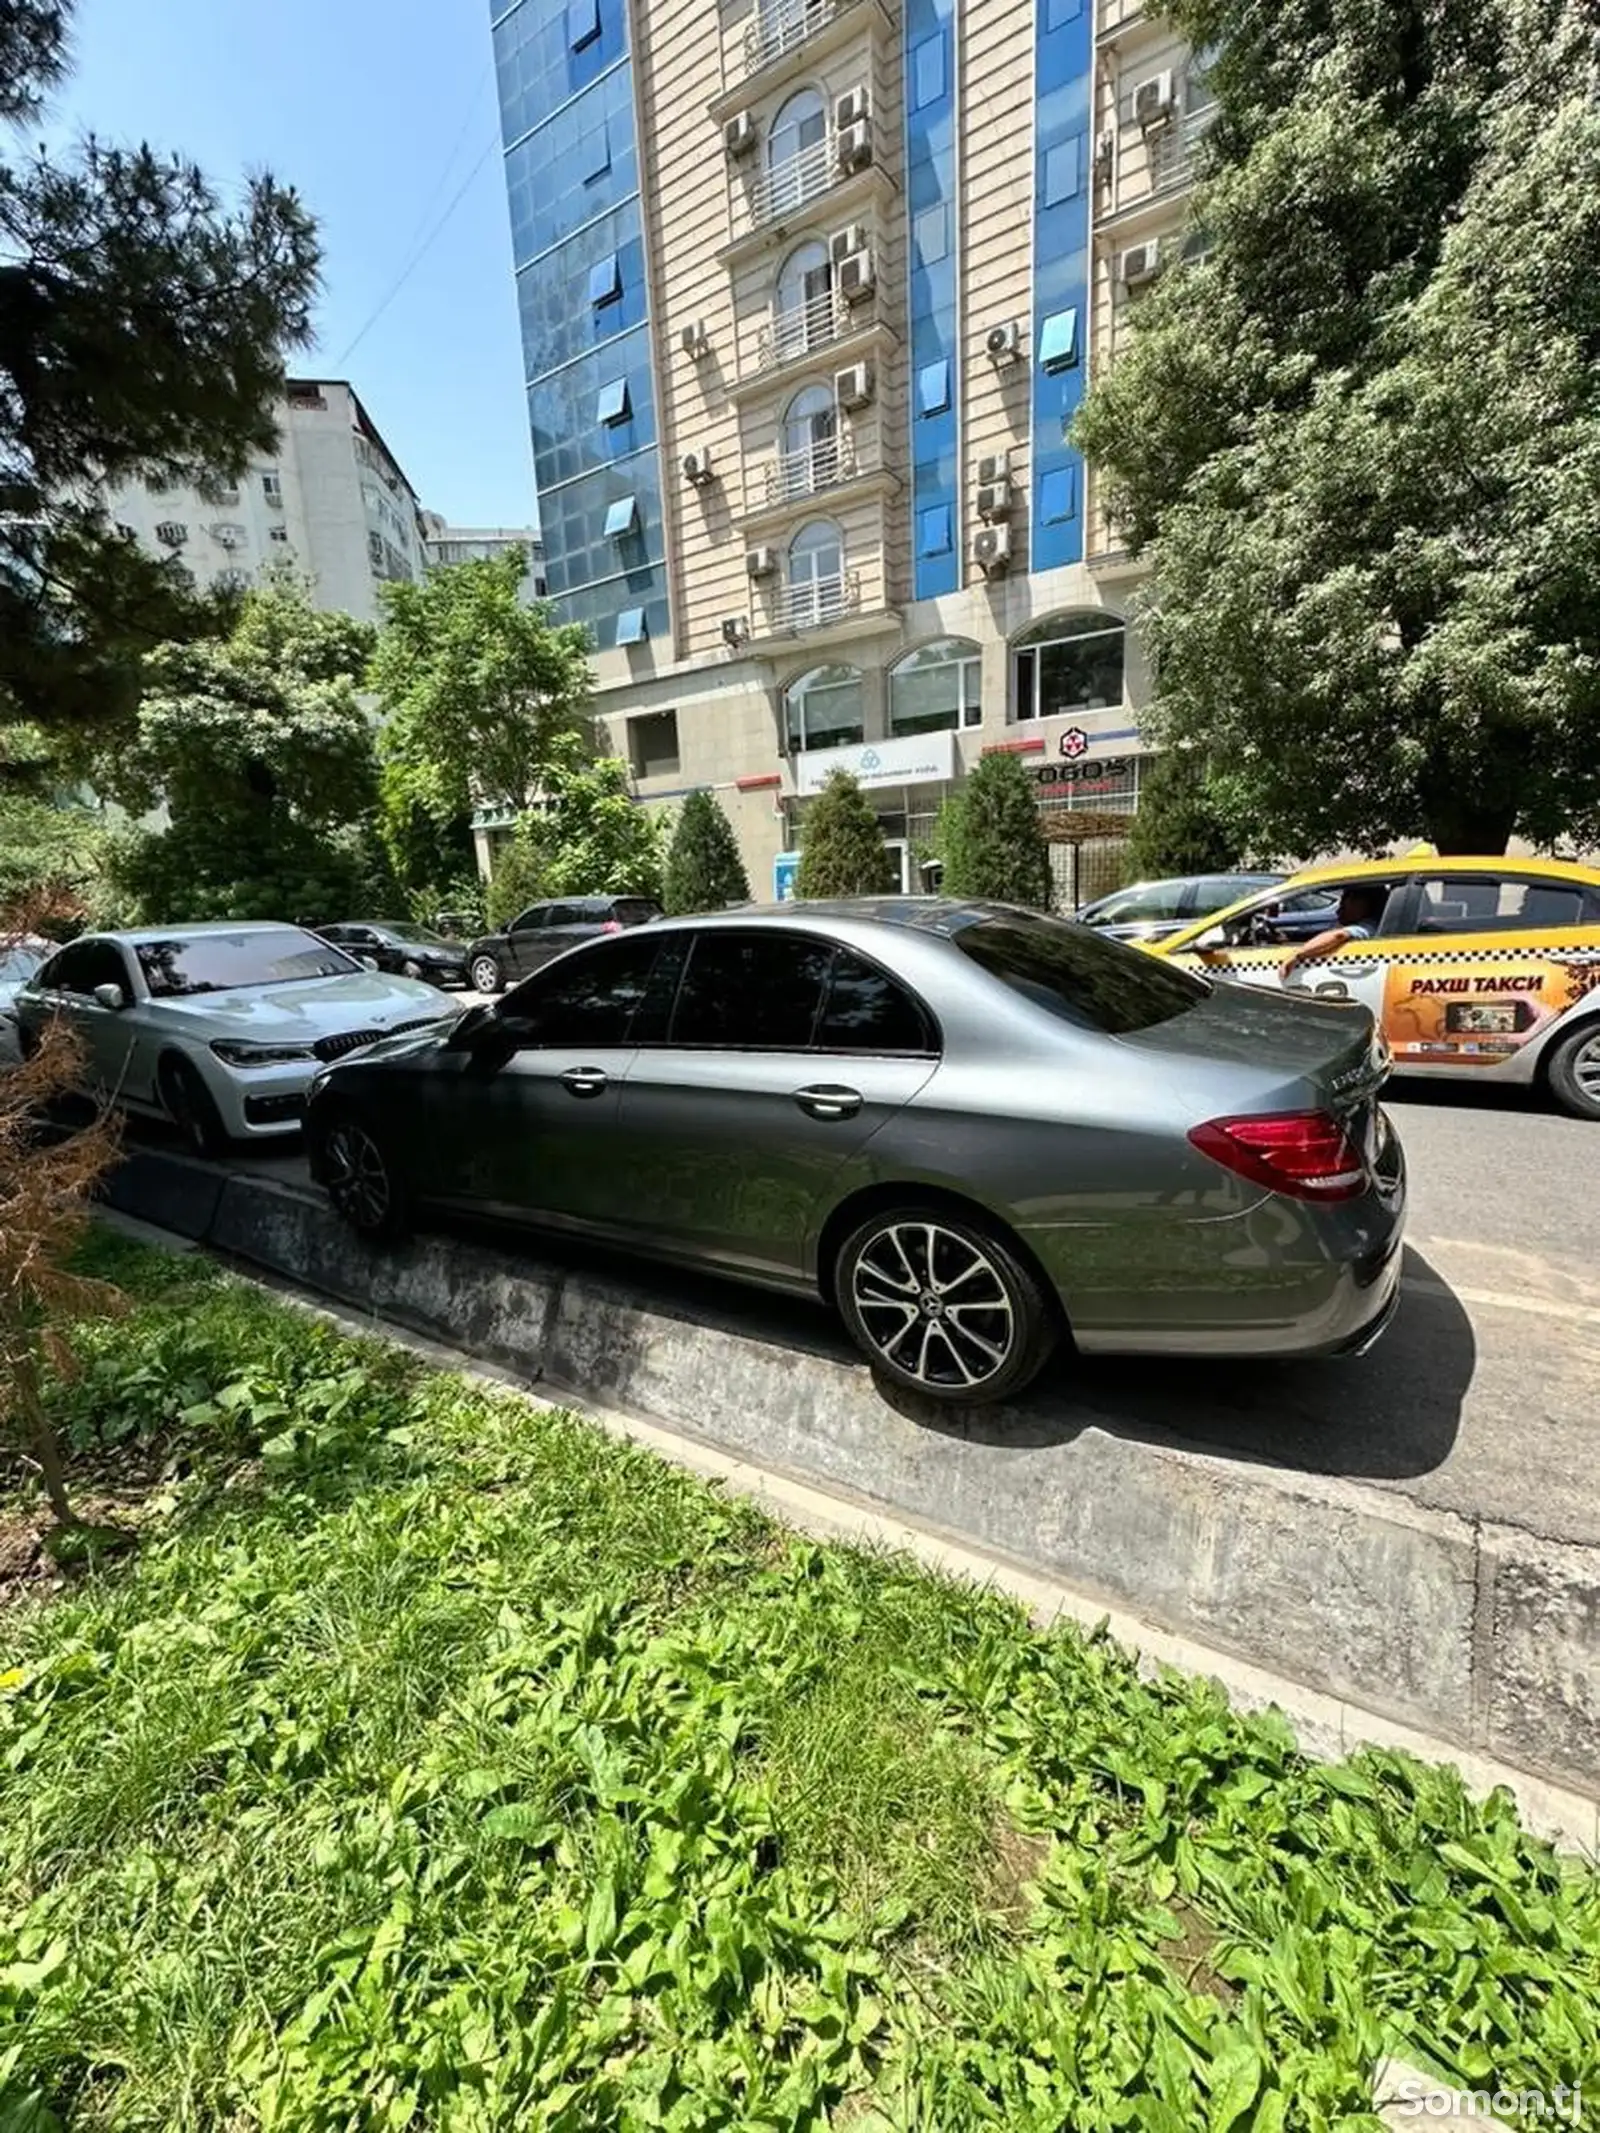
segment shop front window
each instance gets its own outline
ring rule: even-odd
[[[1055,616],[1029,630],[1013,648],[1013,707],[1017,720],[1030,720],[1118,707],[1123,701],[1126,633],[1122,620],[1104,611]]]
[[[849,665],[828,665],[811,669],[791,683],[784,692],[785,727],[790,753],[860,744],[864,736],[863,685],[861,670]]]
[[[896,736],[957,729],[980,724],[982,715],[980,679],[981,664],[977,645],[962,640],[946,639],[921,647],[900,660],[889,674],[889,727]]]

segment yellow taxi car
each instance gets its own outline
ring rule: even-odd
[[[1390,1046],[1396,1070],[1546,1087],[1563,1109],[1600,1121],[1600,869],[1542,859],[1446,858],[1426,849],[1395,859],[1312,867],[1145,948],[1215,976],[1363,1003],[1372,1011]],[[1340,916],[1310,942],[1295,914],[1338,904]]]

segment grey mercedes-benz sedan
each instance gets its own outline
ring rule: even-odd
[[[307,1116],[313,1167],[341,1214],[370,1237],[393,1237],[428,1209],[469,1211],[587,1237],[827,1300],[878,1370],[942,1401],[995,1401],[1027,1385],[1056,1349],[1266,1358],[1359,1352],[1379,1337],[1397,1302],[1406,1189],[1401,1146],[1377,1101],[1389,1058],[1366,1010],[1211,982],[1071,923],[1012,907],[928,897],[775,906],[657,924],[573,950],[448,1030],[390,1039],[318,1076]]]

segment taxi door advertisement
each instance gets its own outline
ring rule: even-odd
[[[1497,951],[1399,954],[1387,966],[1381,1021],[1395,1059],[1418,1065],[1443,1064],[1464,1068],[1501,1064],[1600,984],[1600,953],[1508,955],[1497,943]]]

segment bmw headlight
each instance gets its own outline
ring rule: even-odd
[[[214,1055],[225,1064],[240,1069],[258,1069],[313,1061],[317,1055],[310,1046],[233,1040],[215,1040],[209,1046]]]

